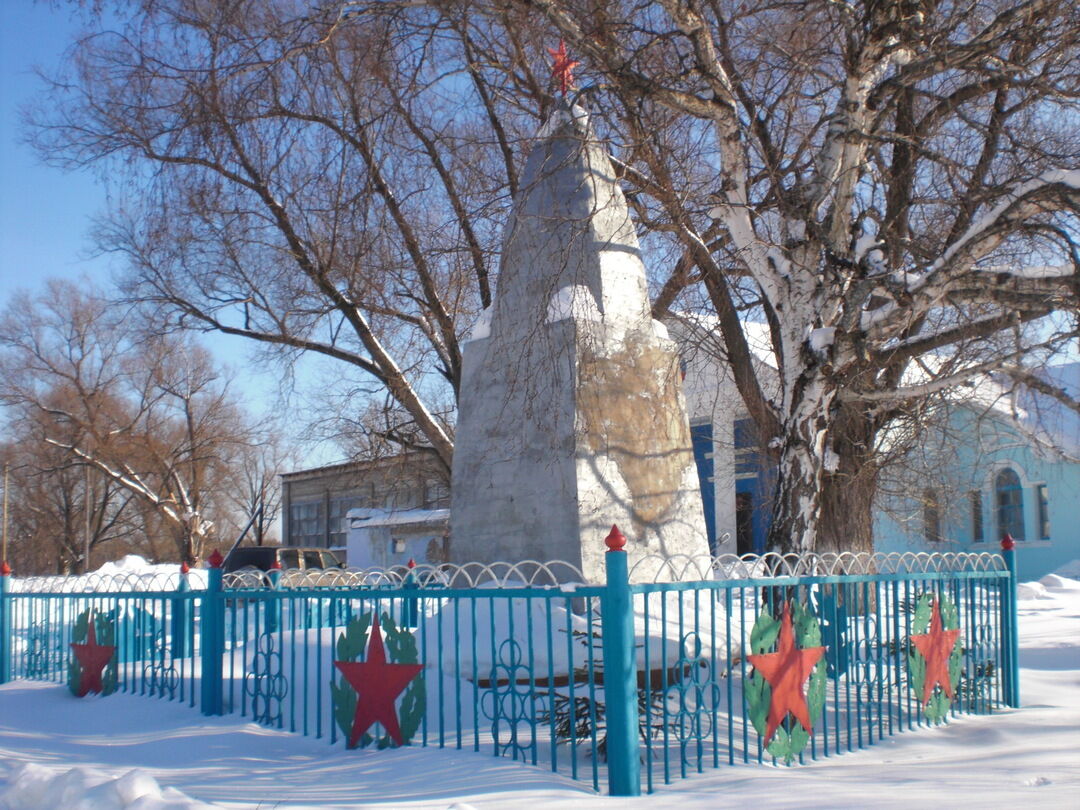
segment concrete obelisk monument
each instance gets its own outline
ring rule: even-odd
[[[496,297],[465,346],[453,469],[451,547],[455,561],[564,560],[580,566],[589,581],[603,580],[603,538],[615,522],[626,535],[631,564],[646,555],[709,554],[676,349],[663,326],[651,318],[645,274],[636,234],[606,151],[597,141],[584,111],[561,100],[530,152],[505,237]]]

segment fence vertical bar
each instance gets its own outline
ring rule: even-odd
[[[265,620],[265,632],[269,634],[276,633],[281,629],[281,612],[282,608],[281,597],[278,593],[282,576],[281,564],[276,560],[268,572],[269,586],[271,593],[266,601]]]
[[[415,571],[416,563],[414,559],[410,558],[407,564],[407,573],[403,583],[403,588],[405,595],[402,601],[402,626],[415,629],[419,626],[418,601],[416,593],[419,588]]]
[[[1008,571],[1008,577],[1002,581],[1002,593],[999,601],[1001,608],[1001,625],[1003,629],[1003,649],[1005,664],[1003,668],[1004,694],[1006,705],[1013,707],[1020,707],[1019,682],[1019,655],[1017,589],[1017,572],[1015,542],[1011,535],[1007,534],[1001,540],[1002,555]]]
[[[181,564],[177,587],[178,597],[172,600],[171,629],[172,657],[176,660],[185,658],[188,654],[187,641],[187,634],[189,606],[187,598],[182,595],[191,589],[188,580],[189,567],[186,562]]]
[[[627,555],[624,549],[626,541],[615,525],[605,541],[609,550],[605,555],[606,583],[602,601],[602,628],[604,659],[604,683],[608,728],[608,763],[609,793],[614,796],[640,796],[640,768],[638,734],[639,719],[638,714],[636,661],[631,589],[629,585]]]
[[[222,592],[222,556],[216,549],[208,560],[209,565],[207,587],[201,603],[201,702],[203,715],[223,715],[223,681],[222,664],[224,653],[224,602]]]
[[[12,651],[11,638],[11,600],[8,593],[10,583],[11,569],[5,559],[0,564],[0,684],[8,682],[11,678],[11,655]]]

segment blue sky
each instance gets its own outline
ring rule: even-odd
[[[22,142],[25,135],[19,113],[44,87],[34,72],[35,67],[52,73],[61,63],[66,49],[80,28],[79,21],[68,9],[30,0],[6,0],[0,7],[0,189],[0,307],[6,307],[13,293],[21,289],[36,291],[49,277],[76,280],[84,277],[105,286],[122,267],[117,257],[95,256],[89,236],[93,218],[107,208],[106,189],[92,172],[66,172],[44,165],[28,144]],[[204,341],[237,376],[232,390],[243,395],[249,408],[259,413],[275,405],[276,383],[273,374],[252,372],[246,360],[248,344],[244,339],[215,335]]]
[[[4,191],[0,198],[0,298],[5,304],[14,290],[21,288],[34,289],[49,277],[79,278],[82,274],[103,282],[109,278],[109,259],[91,258],[87,235],[91,217],[105,206],[105,191],[89,173],[66,173],[44,166],[29,147],[23,143],[18,111],[41,90],[41,81],[32,73],[35,66],[52,71],[60,62],[65,46],[78,27],[65,11],[54,11],[45,4],[24,1],[4,3],[0,16],[0,186]]]

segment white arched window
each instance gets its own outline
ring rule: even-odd
[[[1023,487],[1019,476],[1015,470],[1010,467],[1003,467],[996,475],[994,485],[998,527],[998,533],[1001,538],[1008,534],[1015,540],[1025,540],[1023,501]]]

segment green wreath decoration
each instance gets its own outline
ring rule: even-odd
[[[388,613],[381,613],[379,623],[388,659],[396,663],[415,664],[420,663],[415,637],[407,630],[399,628]],[[399,712],[399,723],[403,743],[407,745],[420,727],[426,708],[426,693],[423,677],[417,677],[402,694]],[[364,659],[373,613],[362,614],[348,624],[338,638],[335,660],[350,662]],[[333,717],[345,740],[347,749],[357,702],[357,694],[340,673],[330,684]],[[387,734],[377,741],[377,750],[396,746],[394,742]],[[355,747],[363,748],[375,741],[371,734],[364,734]]]
[[[924,635],[930,627],[935,593],[925,593],[917,600],[909,635],[907,655],[909,682],[917,698],[921,699],[924,688],[926,675],[926,659],[910,640],[910,635]],[[936,686],[933,693],[923,709],[925,718],[935,724],[943,722],[951,707],[952,701],[940,686]],[[937,596],[942,630],[954,630],[960,627],[958,608],[952,600],[943,594]],[[962,670],[963,650],[959,637],[950,655],[948,664],[950,685],[955,696]]]
[[[88,639],[89,623],[92,615],[95,623],[94,627],[97,644],[105,646],[116,646],[116,636],[114,614],[87,607],[76,619],[72,632],[71,643],[84,645]],[[102,686],[101,695],[106,696],[116,691],[118,683],[116,656],[115,653],[102,671],[101,682]],[[67,684],[72,694],[79,696],[83,670],[78,660],[73,656],[69,658]]]
[[[789,765],[808,744],[812,732],[789,714],[776,730],[772,739],[766,748],[766,752]],[[748,717],[761,738],[767,734],[768,714],[772,698],[772,688],[766,679],[755,669],[745,684],[745,696]],[[750,644],[752,655],[774,652],[781,629],[783,602],[776,605],[777,615],[772,615],[766,607],[760,613],[751,631]],[[799,649],[823,646],[820,622],[810,608],[792,600],[791,607],[792,628]],[[806,699],[810,721],[813,725],[821,715],[825,704],[827,679],[827,663],[824,654],[814,668],[807,682]]]

